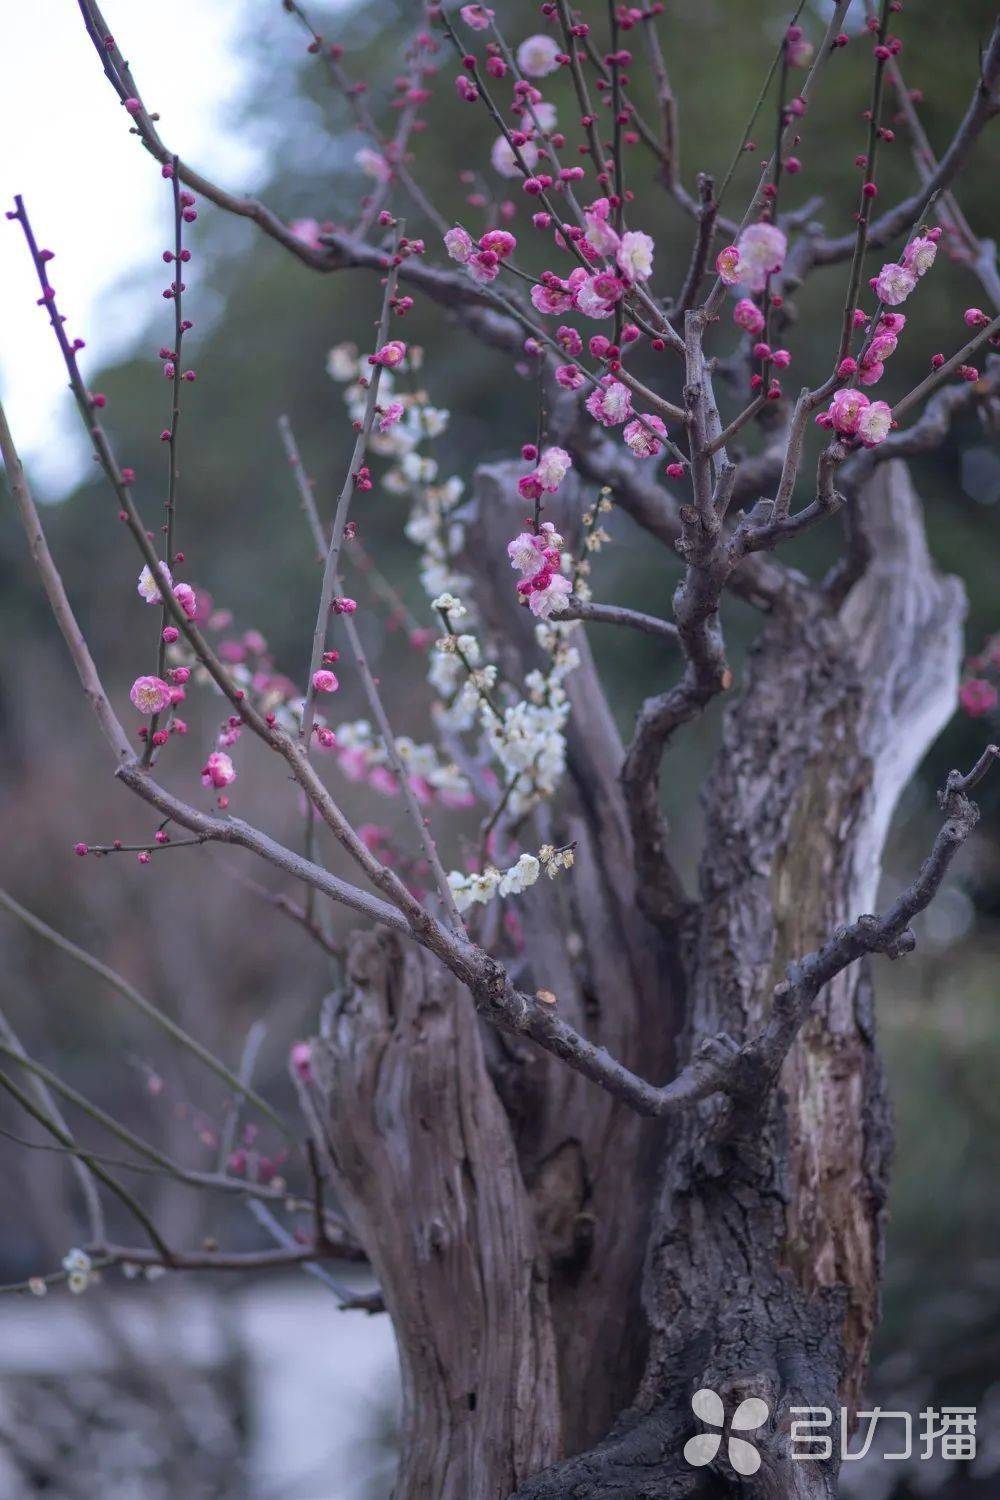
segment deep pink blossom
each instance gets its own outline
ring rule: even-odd
[[[862,414],[869,404],[869,398],[855,388],[847,388],[836,391],[827,413],[835,430],[844,436],[855,436],[858,430],[858,425]]]
[[[1000,696],[996,687],[986,679],[972,678],[962,684],[959,693],[960,706],[970,717],[977,718],[992,712],[997,706]]]
[[[197,595],[193,587],[184,581],[173,586],[173,594],[188,619],[196,619],[198,611]]]
[[[201,774],[202,783],[206,788],[220,789],[231,784],[235,781],[237,774],[230,757],[222,751],[215,750],[209,755]]]
[[[555,380],[562,388],[571,390],[578,389],[585,383],[585,377],[582,371],[575,365],[559,365],[555,371]]]
[[[399,365],[406,356],[406,344],[400,340],[388,340],[370,359],[370,363],[376,364],[389,368],[393,368]]]
[[[750,298],[741,298],[735,305],[733,312],[733,319],[736,324],[747,332],[754,335],[762,331],[765,325],[765,317],[760,308]]]
[[[515,251],[517,244],[516,237],[507,230],[495,229],[486,232],[480,239],[479,248],[484,251],[492,251],[502,260],[507,258]]]

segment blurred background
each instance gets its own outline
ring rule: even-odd
[[[133,1284],[115,1271],[80,1298],[0,1296],[0,1495],[281,1497],[285,1500],[377,1500],[390,1494],[397,1377],[386,1319],[338,1309],[328,1289],[307,1277],[180,1276]],[[253,1084],[293,1119],[288,1047],[313,1031],[338,967],[272,903],[279,884],[238,851],[170,850],[141,869],[133,856],[76,859],[74,843],[148,842],[155,828],[147,810],[115,784],[6,499],[0,507],[0,882],[16,900],[119,972],[234,1069],[254,1050]],[[921,927],[915,956],[877,971],[879,1023],[896,1107],[897,1141],[882,1325],[870,1393],[891,1409],[977,1404],[981,1436],[975,1464],[849,1465],[844,1491],[874,1500],[1000,1494],[1000,1202],[996,1190],[1000,1037],[1000,799],[995,781],[983,791],[984,821]],[[190,578],[232,617],[231,638],[262,631],[277,669],[302,679],[319,578],[275,425],[287,413],[327,514],[353,442],[340,388],[324,372],[331,345],[369,340],[380,290],[370,274],[315,275],[249,226],[201,204],[185,278],[196,384],[184,391],[180,536]],[[4,100],[3,199],[23,191],[73,335],[87,339],[84,368],[151,525],[163,497],[168,390],[156,352],[173,329],[161,259],[172,229],[169,186],[133,138],[70,0],[42,0],[3,19],[11,76]],[[176,2],[168,12],[107,0],[106,17],[170,146],[226,187],[259,193],[280,216],[352,224],[369,185],[353,159],[364,138],[281,0]],[[0,908],[2,1012],[29,1052],[177,1162],[209,1172],[236,1140],[256,1173],[305,1187],[272,1128],[235,1115],[224,1088],[99,982]],[[0,386],[65,582],[120,712],[134,676],[153,669],[155,625],[134,593],[138,563],[88,455],[17,225],[2,225]],[[725,171],[789,13],[771,0],[674,0],[659,26],[680,109],[682,174]],[[452,422],[435,449],[442,473],[470,479],[477,462],[511,457],[535,433],[536,387],[418,300],[405,334],[427,350],[421,381]],[[970,655],[998,629],[1000,456],[971,417],[914,469],[935,557],[968,588]],[[88,1234],[73,1174],[30,1121],[0,1100],[0,1283],[49,1272]],[[487,165],[494,134],[486,115],[455,100],[452,58],[441,50],[442,75],[410,168],[446,217],[480,233],[507,197],[524,222],[523,197]],[[966,106],[994,13],[989,0],[943,6],[912,0],[900,21],[905,71],[932,143],[942,149]],[[850,229],[868,84],[863,41],[829,70],[784,207],[823,197],[815,212],[835,234]],[[420,8],[383,1],[309,8],[383,122]],[[963,343],[962,309],[986,297],[969,270],[941,258],[908,307],[910,323],[878,394],[893,400],[923,377],[930,353]],[[996,730],[996,710],[977,719],[958,712],[901,802],[887,859],[886,895],[911,875],[937,825],[934,791],[951,765],[969,765]],[[356,571],[349,585],[399,732],[428,739],[431,694],[400,621]],[[261,1246],[260,1225],[232,1202],[151,1174],[136,1186],[177,1245]],[[595,597],[663,612],[679,567],[616,514],[594,575]],[[432,625],[403,528],[406,502],[377,486],[355,506],[365,547],[422,625]],[[791,390],[824,372],[847,271],[840,266],[809,280],[784,340],[794,355]],[[678,853],[690,875],[699,855],[698,783],[719,728],[712,713],[673,748],[666,782]],[[690,251],[690,224],[634,154],[635,224],[656,237],[658,291],[679,285]],[[284,840],[302,841],[302,808],[246,740],[232,805]],[[623,727],[665,670],[654,641],[592,634]],[[218,726],[218,705],[195,693],[186,702],[187,740],[171,744],[171,773],[189,796]],[[998,136],[980,142],[958,196],[975,231],[995,233]],[[351,791],[358,817],[406,837],[394,806],[369,789]],[[881,180],[884,204],[913,188],[902,128]],[[822,570],[839,542],[831,525],[792,558],[807,571]],[[757,622],[734,603],[726,620],[737,667]],[[517,0],[500,12],[509,37],[538,29],[538,12]],[[742,164],[728,207],[738,213],[753,184],[753,158]],[[82,1140],[115,1155],[99,1128],[69,1111]],[[829,6],[810,0],[801,23],[818,40]],[[576,114],[561,77],[548,94],[567,126]],[[346,681],[337,707],[343,720],[364,712]],[[110,1212],[115,1237],[134,1233]]]

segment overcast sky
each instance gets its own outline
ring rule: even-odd
[[[0,99],[0,195],[5,210],[16,192],[23,193],[39,243],[57,253],[50,275],[72,335],[85,338],[84,372],[132,344],[164,282],[161,255],[172,225],[169,191],[153,161],[127,129],[126,117],[88,39],[75,0],[33,0],[29,5],[3,7],[4,86]],[[165,141],[194,164],[202,163],[217,180],[243,189],[252,188],[264,172],[263,152],[236,133],[237,107],[250,83],[237,41],[258,0],[170,0],[103,0],[102,9],[113,34],[120,38],[149,108],[160,111]],[[0,218],[0,389],[14,436],[41,497],[57,496],[72,484],[84,459],[84,441],[74,421],[63,367],[45,313],[36,304],[38,289],[19,226]],[[117,283],[135,278],[134,288],[114,292]]]

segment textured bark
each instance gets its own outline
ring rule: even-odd
[[[645,1271],[644,1301],[651,1328],[650,1354],[637,1400],[603,1445],[532,1480],[517,1493],[525,1500],[562,1496],[645,1500],[692,1495],[834,1496],[836,1467],[789,1460],[789,1405],[854,1403],[860,1389],[878,1303],[889,1128],[874,1035],[869,977],[864,966],[847,970],[819,996],[813,1016],[791,1050],[778,1088],[741,1109],[711,1098],[680,1123],[669,1143]],[[708,839],[702,869],[702,905],[690,935],[687,1052],[722,1029],[740,1043],[759,1030],[786,963],[873,904],[886,829],[902,785],[953,708],[961,649],[962,591],[956,581],[937,578],[928,558],[918,505],[903,466],[883,469],[863,497],[874,546],[872,567],[836,617],[812,597],[771,619],[751,653],[740,698],[726,716],[723,745],[706,792]],[[772,1416],[757,1438],[764,1462],[754,1479],[737,1480],[722,1452],[709,1471],[694,1471],[682,1459],[683,1441],[696,1430],[689,1399],[701,1385],[717,1389],[729,1410],[748,1394],[764,1397]]]
[[[559,1415],[553,1338],[544,1268],[506,1117],[484,1067],[478,1020],[469,995],[434,959],[392,935],[357,934],[350,948],[347,992],[328,1001],[323,1040],[314,1050],[325,1107],[324,1132],[334,1186],[371,1261],[395,1327],[402,1369],[404,1405],[401,1461],[395,1500],[499,1500],[559,1452]]]

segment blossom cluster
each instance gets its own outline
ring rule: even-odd
[[[449,414],[431,405],[422,391],[398,391],[390,384],[391,401],[403,409],[397,420],[371,444],[373,451],[392,462],[380,481],[386,492],[409,497],[411,507],[405,534],[420,550],[420,580],[435,610],[447,623],[431,654],[427,679],[439,699],[433,717],[442,735],[479,734],[480,751],[497,765],[498,775],[477,774],[477,790],[482,797],[497,791],[498,779],[507,789],[506,812],[514,821],[556,791],[565,769],[566,753],[564,730],[570,708],[562,682],[579,660],[562,632],[547,631],[541,644],[549,659],[548,672],[531,674],[522,692],[501,681],[498,667],[486,658],[478,637],[476,615],[469,603],[473,584],[462,563],[468,537],[461,509],[465,485],[457,475],[441,480],[437,460],[423,448],[446,431]],[[562,449],[550,448],[533,456],[534,468],[521,487],[524,497],[554,492],[569,470],[569,459]],[[327,373],[345,385],[345,399],[352,416],[360,415],[364,394],[356,379],[363,370],[354,347],[342,344],[330,352]],[[363,764],[379,789],[388,790],[373,740],[358,739],[357,726],[337,729],[337,751],[352,767]],[[472,782],[456,771],[454,782],[443,775],[447,767],[440,765],[438,774],[426,776],[427,783],[454,807],[456,795],[472,800]],[[537,594],[554,605],[572,587],[550,557],[551,579]],[[543,617],[544,602],[533,611]]]
[[[458,910],[463,912],[475,904],[486,904],[496,895],[503,897],[521,894],[537,882],[543,870],[550,878],[554,878],[560,870],[572,868],[574,851],[571,846],[557,849],[550,845],[541,847],[537,856],[526,852],[522,853],[514,864],[502,870],[488,864],[482,871],[465,874],[454,870],[449,872],[448,879]]]

